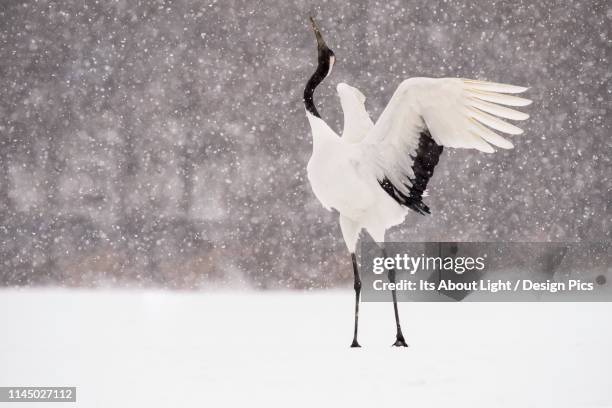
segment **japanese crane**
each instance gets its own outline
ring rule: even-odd
[[[514,145],[494,131],[515,135],[522,134],[521,129],[501,119],[526,120],[528,115],[505,106],[528,106],[532,101],[513,95],[526,91],[525,87],[457,78],[410,78],[401,82],[375,124],[365,109],[365,96],[357,89],[344,83],[338,83],[337,89],[344,117],[344,126],[341,138],[323,121],[313,101],[314,90],[331,72],[336,60],[334,52],[327,46],[312,16],[310,20],[317,42],[318,66],[304,88],[304,103],[313,138],[313,151],[307,167],[308,178],[315,196],[326,209],[338,211],[341,231],[352,261],[355,297],[353,340],[350,347],[360,347],[357,339],[361,282],[355,251],[361,231],[365,229],[380,246],[384,255],[385,230],[402,223],[409,210],[425,215],[431,211],[423,201],[425,190],[445,147],[475,149],[488,153],[494,153],[492,145],[509,150]],[[396,293],[393,289],[392,297],[396,327],[396,339],[393,346],[407,346],[400,324]],[[395,284],[395,270],[388,269],[388,280]]]

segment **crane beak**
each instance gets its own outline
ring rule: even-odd
[[[315,34],[318,46],[319,50],[320,49],[328,48],[314,19],[311,15],[309,18],[312,26],[312,28]]]

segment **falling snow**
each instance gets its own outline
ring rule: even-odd
[[[340,130],[342,117],[334,85],[344,81],[364,91],[371,116],[378,117],[400,80],[413,76],[445,76],[473,78],[530,86],[526,96],[533,100],[524,135],[511,138],[517,148],[490,155],[472,151],[446,149],[429,185],[432,216],[409,215],[405,223],[389,232],[392,240],[427,241],[588,241],[612,239],[611,45],[612,5],[608,2],[492,2],[483,4],[460,1],[362,1],[345,4],[326,2],[311,8],[297,1],[63,1],[9,2],[0,9],[0,275],[1,284],[56,284],[68,286],[158,286],[172,288],[198,288],[212,286],[319,288],[350,281],[351,271],[335,216],[321,208],[311,191],[304,173],[312,145],[301,99],[303,87],[316,63],[315,43],[306,18],[315,13],[328,43],[338,58],[333,73],[316,92],[315,101],[325,121]]]

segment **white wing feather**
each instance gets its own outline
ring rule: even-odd
[[[518,106],[526,106],[532,102],[528,99],[502,94],[524,92],[527,88],[504,84],[453,78],[411,78],[403,82],[396,91],[374,127],[364,142],[369,143],[381,143],[400,144],[403,139],[418,138],[421,131],[427,128],[436,142],[446,147],[473,148],[490,153],[494,150],[486,141],[499,147],[509,148],[510,143],[493,131],[498,131],[515,135],[523,133],[521,129],[499,118],[518,120],[526,120],[530,115],[499,105]]]
[[[364,94],[357,89],[344,83],[337,84],[337,91],[340,98],[344,116],[344,126],[342,134],[343,140],[352,143],[357,143],[363,140],[372,129],[374,125],[365,107],[365,102],[366,98]]]
[[[401,179],[405,176],[411,177],[413,160],[410,156],[416,152],[421,132],[428,130],[436,143],[447,147],[462,148],[471,148],[490,153],[494,152],[492,145],[506,149],[514,148],[511,143],[495,131],[516,135],[524,132],[519,128],[501,119],[524,120],[528,118],[527,114],[501,105],[517,107],[530,105],[531,101],[511,94],[523,93],[527,88],[518,86],[455,78],[411,78],[401,83],[377,122],[362,142],[364,153],[374,161],[382,173],[405,192]]]

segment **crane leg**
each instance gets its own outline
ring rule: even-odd
[[[361,347],[357,340],[358,332],[358,327],[359,307],[361,287],[361,281],[356,260],[356,256],[353,251],[351,254],[354,276],[355,303],[354,320],[354,335],[351,347]]]
[[[408,346],[404,338],[401,328],[398,309],[397,300],[396,290],[394,288],[392,291],[392,296],[394,311],[396,326],[396,342],[391,346],[402,347],[406,347]],[[395,269],[389,269],[388,273],[389,283],[395,283],[395,276],[396,274]],[[385,258],[387,257],[386,252],[383,247],[382,251]]]

